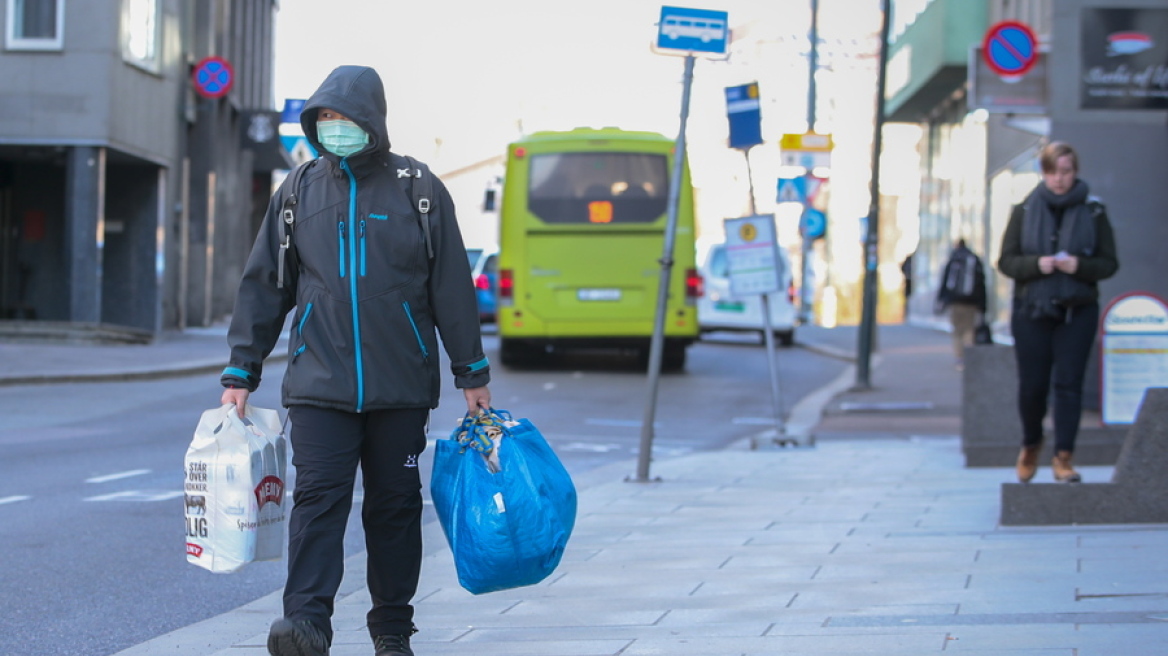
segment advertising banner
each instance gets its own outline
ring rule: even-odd
[[[1168,9],[1152,8],[1086,8],[1082,10],[1081,79],[1080,107],[1084,109],[1133,109],[1159,110],[1168,109]]]

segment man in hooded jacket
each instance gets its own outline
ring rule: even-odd
[[[272,624],[267,645],[272,656],[324,656],[331,645],[334,599],[343,575],[343,540],[359,464],[365,485],[362,517],[368,555],[367,581],[373,603],[366,620],[378,656],[412,656],[409,639],[414,632],[412,600],[420,574],[422,498],[417,456],[425,449],[428,412],[438,405],[440,389],[438,333],[449,358],[456,388],[463,389],[468,413],[490,407],[489,366],[483,351],[474,290],[451,196],[436,178],[428,202],[417,202],[410,191],[423,174],[404,157],[391,153],[386,124],[387,105],[381,77],[369,67],[343,66],[334,70],[305,104],[300,118],[306,138],[321,155],[297,175],[289,175],[272,199],[243,273],[229,332],[230,363],[221,376],[223,404],[234,404],[243,416],[248,396],[260,383],[263,362],[276,343],[288,313],[294,310],[281,403],[288,408],[296,480],[289,523],[288,576],[283,596],[284,616]]]

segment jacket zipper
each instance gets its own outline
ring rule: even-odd
[[[428,352],[412,314],[408,301],[402,304],[418,344],[419,348],[424,360],[428,360]]]
[[[356,268],[357,260],[356,240],[354,233],[356,229],[356,220],[357,182],[349,166],[347,158],[341,158],[341,168],[347,175],[350,182],[348,219],[349,217],[349,261],[354,265],[349,268],[350,296],[352,311],[352,324],[355,349],[354,353],[357,395],[355,411],[359,413],[363,411],[364,397],[364,381],[362,344],[360,327]],[[344,272],[342,267],[342,277]]]
[[[305,351],[307,346],[303,332],[305,324],[313,309],[313,305],[311,302],[306,305],[305,312],[297,326],[298,336],[302,343],[291,356],[294,361],[299,355]]]
[[[343,279],[346,275],[345,242],[346,244],[345,233],[345,223],[343,220],[338,222],[338,248],[339,276]]]
[[[360,229],[360,276],[365,278],[366,272],[366,220],[361,220],[359,225]]]

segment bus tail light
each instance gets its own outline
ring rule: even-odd
[[[512,305],[514,301],[513,290],[513,271],[510,269],[500,269],[498,279],[498,301],[506,305]]]
[[[703,280],[699,272],[693,268],[687,268],[685,280],[686,290],[685,294],[687,304],[693,305],[697,298],[703,296]]]

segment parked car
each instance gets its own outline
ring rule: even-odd
[[[718,331],[754,331],[763,336],[764,326],[761,295],[752,295],[739,298],[732,295],[729,274],[729,264],[724,243],[699,245],[699,258],[705,293],[698,299],[698,322],[702,334]],[[790,260],[786,249],[780,247],[778,251],[782,269],[780,273],[783,291],[768,293],[771,327],[774,335],[783,346],[793,345],[797,315],[794,303],[794,291]]]
[[[496,319],[496,289],[498,254],[497,249],[491,248],[475,248],[467,247],[467,254],[475,287],[480,321],[484,323],[493,323]]]

